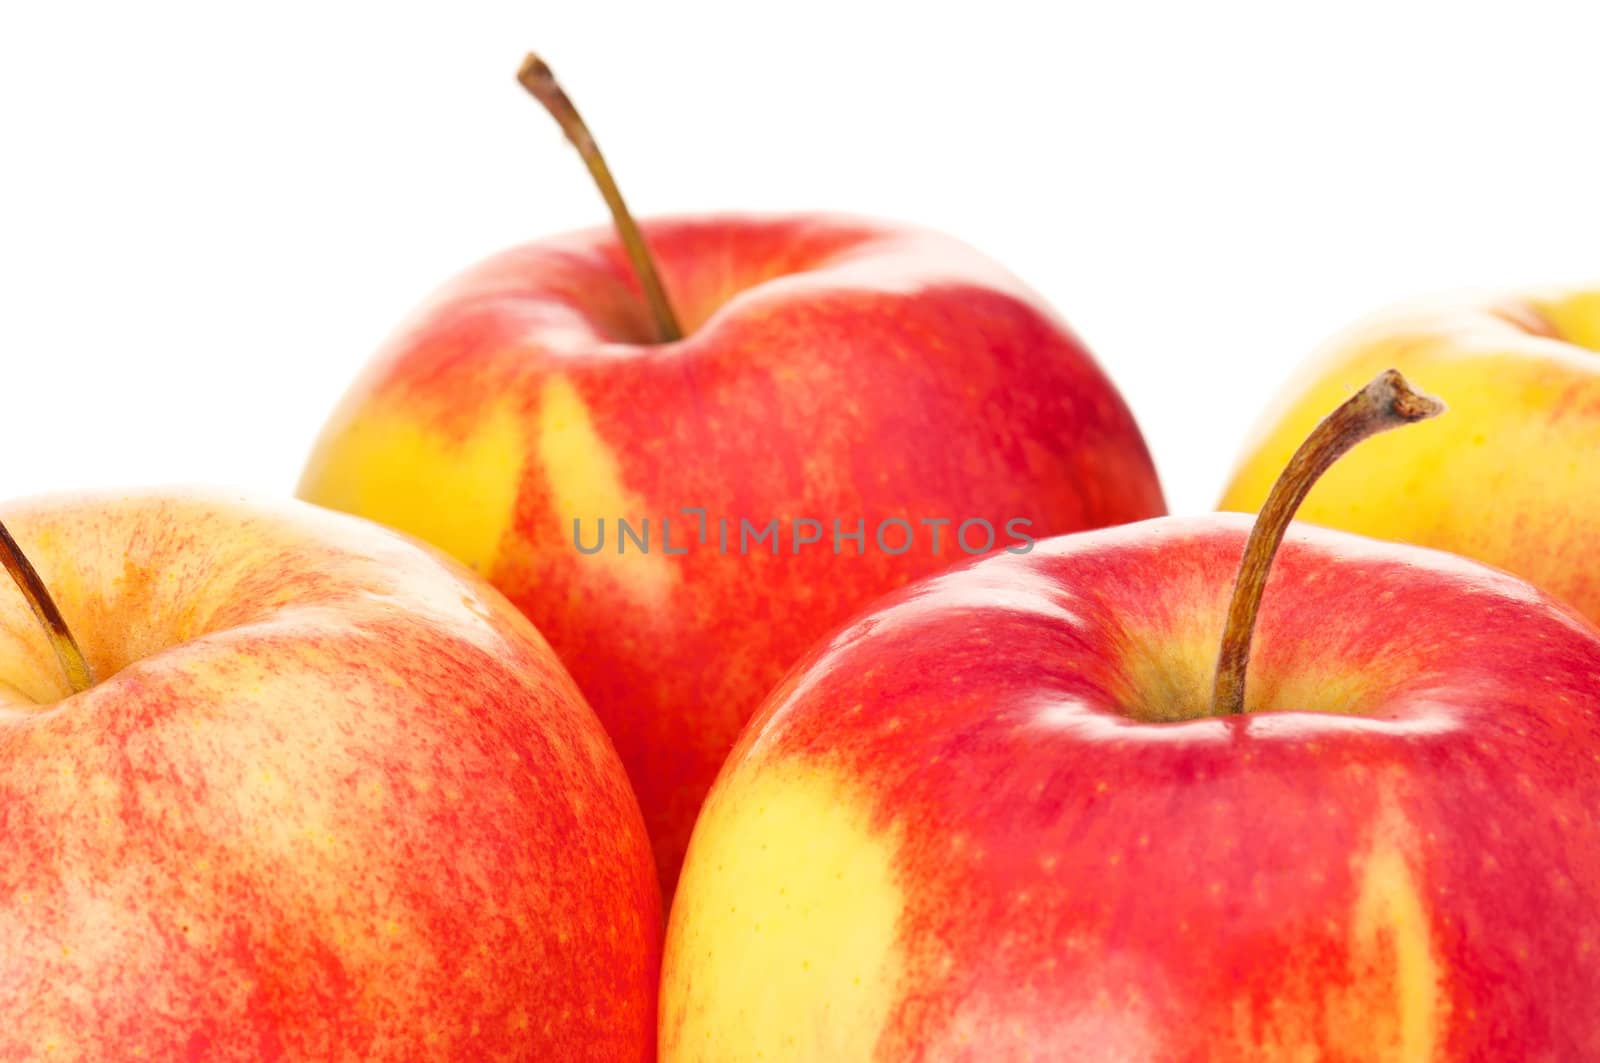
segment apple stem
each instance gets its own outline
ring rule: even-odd
[[[1253,635],[1272,562],[1294,515],[1314,484],[1338,459],[1363,440],[1389,429],[1434,417],[1445,409],[1443,402],[1413,389],[1396,369],[1383,372],[1324,419],[1300,445],[1273,486],[1254,523],[1239,564],[1218,657],[1213,690],[1212,715],[1242,714],[1245,710],[1245,685]]]
[[[618,235],[640,283],[655,321],[660,342],[672,342],[682,338],[683,333],[669,300],[652,256],[640,230],[628,209],[592,134],[547,64],[535,54],[529,53],[519,70],[518,79],[522,86],[544,106],[579,153],[610,210]]]
[[[74,693],[80,693],[94,685],[94,679],[90,666],[55,603],[37,572],[5,525],[0,522],[0,560],[20,590],[38,621],[43,626]]]

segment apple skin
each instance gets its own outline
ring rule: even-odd
[[[0,1057],[133,1060],[653,1059],[661,905],[643,822],[608,737],[547,645],[511,604],[463,568],[376,526],[297,503],[257,505],[212,495],[170,492],[68,497],[7,505],[2,515],[53,593],[101,682],[72,696],[42,633],[17,592],[0,593],[0,877]]]
[[[996,555],[900,591],[823,643],[771,694],[727,762],[694,833],[669,920],[661,997],[662,1059],[1120,1059],[1147,1061],[1600,1059],[1600,631],[1521,581],[1455,556],[1296,525],[1269,578],[1242,716],[1205,717],[1221,624],[1249,525],[1242,517],[1151,520],[1042,542],[1027,556]]]
[[[1600,568],[1593,556],[1600,539],[1600,387],[1600,291],[1597,287],[1431,298],[1382,312],[1333,338],[1294,378],[1258,426],[1221,500],[1220,508],[1253,512],[1263,503],[1272,481],[1311,425],[1368,374],[1392,366],[1449,402],[1452,415],[1373,440],[1339,462],[1313,489],[1298,513],[1305,521],[1383,538],[1449,550],[1515,573],[1600,621]]]
[[[947,526],[938,554],[922,518],[988,519],[1006,548],[1005,521],[1027,518],[1033,537],[1141,519],[1165,512],[1147,449],[1128,409],[1087,351],[1037,295],[965,245],[927,231],[839,216],[732,217],[648,221],[643,227],[687,334],[681,342],[657,346],[630,268],[609,229],[540,241],[491,258],[440,291],[392,340],[346,398],[319,441],[300,487],[303,498],[400,528],[435,543],[476,568],[526,612],[556,649],[615,740],[641,803],[669,893],[702,798],[751,711],[812,642],[882,593],[964,557]],[[664,553],[656,526],[653,552],[581,554],[572,541],[575,518],[592,544],[597,519],[671,519],[677,556]],[[738,552],[738,521],[818,519],[826,541],[796,553]],[[874,530],[891,516],[911,521],[917,545],[898,557],[875,549]],[[867,553],[831,540],[834,519],[846,533],[864,521]],[[681,508],[706,509],[709,543],[693,544],[699,519]],[[717,518],[729,518],[733,544],[720,554]]]

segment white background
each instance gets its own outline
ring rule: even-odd
[[[412,304],[458,268],[508,243],[604,220],[603,209],[577,159],[512,77],[525,50],[540,49],[580,103],[638,212],[822,208],[896,217],[942,228],[984,249],[1042,291],[1084,335],[1126,393],[1154,449],[1173,508],[1192,512],[1212,505],[1248,426],[1295,366],[1329,331],[1385,303],[1434,289],[1600,280],[1600,4],[1040,4],[698,3],[376,3],[170,4],[9,4],[0,20],[0,447],[0,497],[89,486],[196,481],[289,493],[320,422],[375,346]]]

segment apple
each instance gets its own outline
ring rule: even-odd
[[[493,257],[447,285],[391,339],[324,429],[299,488],[304,498],[418,534],[472,566],[511,598],[550,640],[610,732],[636,789],[669,892],[700,802],[746,719],[811,642],[880,594],[978,551],[1025,548],[1033,538],[1162,514],[1163,498],[1144,442],[1126,405],[1082,344],[1034,292],[962,243],[921,229],[855,218],[818,215],[684,217],[633,224],[571,104],[536,61],[522,79],[548,103],[612,195],[619,235],[597,230],[539,241]]]
[[[1287,523],[1316,472],[1367,431],[1430,415],[1438,406],[1385,375],[1327,421],[1291,465],[1258,524],[1238,514],[1164,519],[1047,540],[1025,555],[998,554],[899,591],[826,640],[772,693],[728,760],[695,830],[669,920],[662,981],[662,1059],[1068,1059],[1155,1060],[1600,1060],[1600,630],[1518,579],[1453,555]]]
[[[1257,429],[1220,503],[1223,509],[1252,511],[1262,502],[1275,469],[1325,404],[1383,364],[1391,364],[1449,394],[1458,416],[1381,440],[1338,467],[1309,495],[1300,517],[1313,523],[1457,552],[1518,574],[1600,622],[1600,567],[1593,558],[1600,535],[1600,356],[1600,286],[1509,294],[1436,297],[1384,312],[1336,337],[1292,382]]]
[[[0,1059],[652,1059],[661,916],[658,886],[641,817],[609,739],[546,643],[506,600],[463,568],[372,524],[298,503],[259,505],[220,496],[172,492],[62,497],[5,506],[5,558],[28,595],[0,594],[0,1007]]]

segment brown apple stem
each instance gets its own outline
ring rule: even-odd
[[[1216,666],[1212,707],[1213,715],[1239,714],[1245,712],[1245,686],[1252,638],[1272,562],[1287,531],[1291,519],[1317,480],[1344,454],[1365,439],[1395,427],[1431,418],[1444,411],[1443,402],[1413,389],[1396,369],[1386,370],[1324,419],[1298,448],[1275,483],[1252,528],[1239,565]]]
[[[0,522],[0,561],[16,583],[38,621],[43,626],[74,694],[88,689],[95,683],[90,666],[39,575],[4,524]]]
[[[525,89],[539,101],[557,122],[568,139],[580,154],[610,210],[618,235],[646,296],[661,342],[671,342],[682,338],[682,332],[647,244],[628,208],[592,135],[572,102],[542,59],[530,52],[519,70],[518,79]]]

